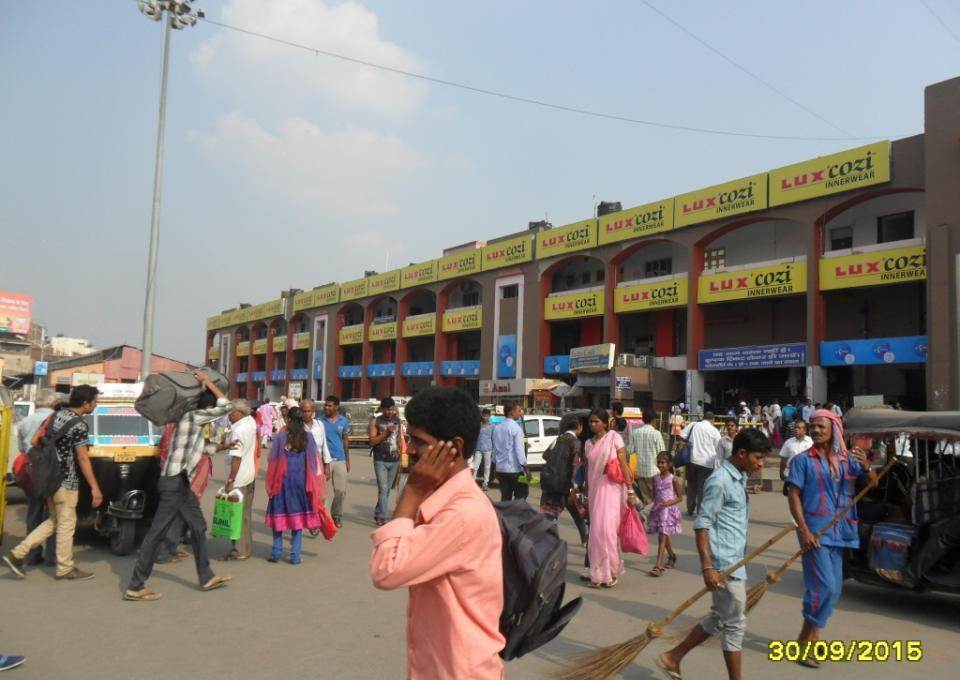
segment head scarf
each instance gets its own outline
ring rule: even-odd
[[[841,417],[829,410],[823,409],[817,409],[811,415],[810,422],[817,418],[826,418],[831,422],[832,430],[832,450],[828,452],[831,456],[844,456],[847,452],[844,440],[844,436],[843,425]]]

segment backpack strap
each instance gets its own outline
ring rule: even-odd
[[[81,416],[74,414],[74,417],[69,420],[58,430],[52,435],[47,435],[45,432],[46,441],[55,447],[66,433],[70,431],[75,423],[84,419]],[[51,423],[56,414],[56,412],[50,416],[49,424]]]

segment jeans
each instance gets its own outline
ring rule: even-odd
[[[497,477],[501,495],[501,501],[505,501],[527,499],[529,492],[529,485],[519,482],[518,478],[521,473],[502,473],[498,472]]]
[[[476,451],[470,459],[470,466],[475,480],[476,476],[482,459],[483,465],[483,484],[485,488],[488,485],[491,473],[491,463],[492,451]]]
[[[293,564],[299,564],[301,560],[302,530],[291,530],[291,538],[290,561]],[[278,559],[282,556],[282,543],[283,531],[273,530],[273,544],[271,554],[271,558]]]
[[[28,535],[50,516],[46,499],[30,499],[28,502],[26,520],[26,527]],[[47,565],[56,565],[56,536],[51,536],[44,546],[38,546],[30,550],[26,558],[27,565],[41,564],[45,559]]]
[[[334,497],[331,506],[331,515],[336,519],[342,517],[342,510],[347,488],[347,476],[346,461],[334,460],[330,463],[331,475],[331,479],[334,491]]]
[[[161,541],[178,515],[190,530],[193,551],[199,583],[203,585],[210,581],[214,576],[209,564],[206,542],[206,523],[198,499],[191,489],[186,473],[171,477],[162,475],[157,482],[159,502],[152,524],[138,552],[136,563],[128,587],[131,591],[137,591],[143,588],[153,569]]]
[[[60,487],[53,496],[47,499],[47,505],[50,516],[45,520],[11,551],[13,556],[18,559],[24,559],[32,549],[41,546],[55,533],[56,537],[57,576],[63,576],[74,570],[73,549],[73,539],[76,527],[77,517],[76,509],[80,492]]]
[[[399,467],[399,461],[390,462],[386,461],[374,461],[374,466],[378,488],[378,500],[374,512],[375,519],[387,519],[388,513],[388,503],[389,493],[396,479]]]

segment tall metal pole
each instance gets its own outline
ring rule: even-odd
[[[164,136],[168,71],[169,51],[172,16],[169,11],[163,16],[164,26],[164,38],[156,152],[155,165],[155,174],[151,220],[146,289],[143,325],[142,354],[141,360],[140,379],[144,380],[150,372],[153,349],[153,337],[155,306],[156,273],[159,243],[159,226],[162,180]]]

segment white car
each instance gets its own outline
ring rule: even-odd
[[[532,468],[538,468],[544,465],[543,453],[555,442],[559,434],[560,417],[556,416],[535,414],[523,416],[523,427],[527,448],[527,464]]]

